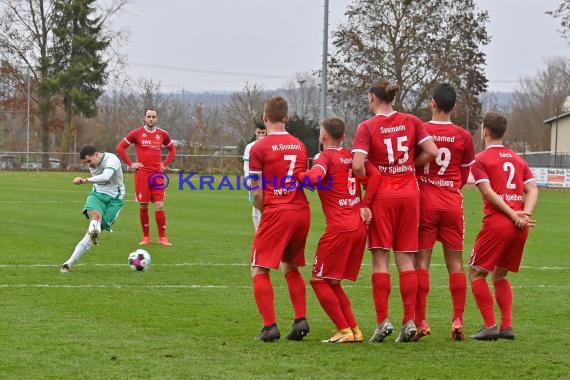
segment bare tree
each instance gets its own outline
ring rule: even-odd
[[[507,141],[520,151],[535,151],[548,150],[550,146],[550,131],[542,122],[560,111],[570,91],[570,60],[566,58],[551,58],[546,61],[547,68],[538,72],[535,78],[526,77],[520,80],[520,89],[514,92]]]
[[[489,21],[487,12],[478,10],[473,0],[427,0],[419,2],[408,0],[355,0],[345,13],[347,20],[334,34],[333,42],[336,50],[329,59],[333,105],[341,104],[345,109],[355,107],[352,112],[355,116],[366,113],[366,103],[361,100],[374,79],[385,78],[399,85],[401,89],[394,102],[395,107],[419,115],[427,107],[433,86],[442,81],[448,81],[456,87],[466,105],[465,110],[458,109],[456,115],[466,113],[473,116],[478,116],[477,95],[485,90],[487,80],[483,71],[485,56],[480,49],[489,42],[485,24]]]
[[[300,72],[295,74],[294,78],[289,79],[284,85],[283,94],[288,101],[290,108],[290,113],[295,114],[304,118],[312,120],[318,120],[319,116],[319,79],[314,73],[308,72]]]
[[[261,85],[255,84],[252,85],[246,84],[243,90],[232,94],[228,103],[224,106],[225,118],[228,126],[237,132],[240,141],[244,142],[250,139],[254,130],[254,126],[262,120],[263,108],[266,96]]]
[[[51,82],[57,73],[56,69],[50,62],[50,49],[53,45],[54,0],[0,0],[0,49],[3,61],[17,68],[25,67],[30,70],[32,77],[32,86],[33,94],[32,98],[36,104],[40,115],[41,131],[41,143],[42,151],[48,152],[50,147],[50,115],[53,109],[54,88]],[[102,17],[106,21],[120,9],[129,0],[112,0]],[[25,83],[25,70],[17,70],[20,82]],[[47,167],[48,156],[44,154],[43,161]]]
[[[550,15],[559,20],[560,24],[558,29],[562,37],[566,39],[570,44],[570,0],[563,0],[556,9],[544,12],[549,15]]]

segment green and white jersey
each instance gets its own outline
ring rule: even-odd
[[[123,181],[123,175],[121,163],[119,159],[115,154],[104,152],[101,161],[97,167],[89,169],[93,177],[89,178],[88,181],[93,183],[93,190],[99,193],[106,194],[114,198],[123,199],[125,192],[125,187]],[[113,171],[113,173],[109,179],[104,181],[101,181],[94,177],[102,175],[107,168]]]

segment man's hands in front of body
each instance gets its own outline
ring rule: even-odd
[[[76,185],[80,185],[88,182],[86,178],[79,177],[75,177],[73,180],[73,183]]]

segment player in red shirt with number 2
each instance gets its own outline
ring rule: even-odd
[[[507,118],[497,113],[491,112],[484,115],[481,131],[481,137],[485,144],[485,150],[477,155],[471,170],[477,186],[483,197],[484,213],[482,227],[477,236],[469,262],[470,266],[470,279],[473,296],[484,320],[484,327],[470,338],[479,340],[515,339],[512,327],[512,315],[513,293],[507,277],[508,272],[518,272],[529,230],[536,223],[531,217],[538,199],[538,187],[526,162],[512,150],[502,145],[502,139],[507,127]],[[491,273],[496,299],[501,315],[500,328],[495,321],[493,296],[485,277]]]
[[[148,204],[152,201],[155,205],[155,218],[159,235],[158,244],[166,246],[172,246],[166,235],[166,219],[164,207],[165,189],[164,184],[163,171],[170,163],[174,157],[176,152],[175,146],[166,131],[157,127],[157,111],[153,109],[147,109],[145,113],[145,125],[130,131],[126,137],[117,145],[116,150],[120,158],[135,171],[135,197],[139,205],[140,221],[143,233],[143,238],[139,245],[147,245],[151,243],[149,225]],[[137,161],[133,162],[125,151],[131,144],[135,145]],[[168,148],[168,155],[163,163],[162,159],[162,147]]]

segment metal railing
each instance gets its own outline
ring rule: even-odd
[[[77,153],[41,152],[0,152],[0,170],[24,170],[79,171],[88,169],[81,162]],[[203,155],[177,154],[169,166],[168,170],[173,171],[198,172],[212,174],[240,174],[243,170],[243,165],[242,156],[238,155],[223,155],[225,154]],[[48,165],[43,164],[46,154],[48,158]],[[126,171],[130,170],[125,164],[122,168]],[[135,155],[130,155],[131,159],[135,159]]]

